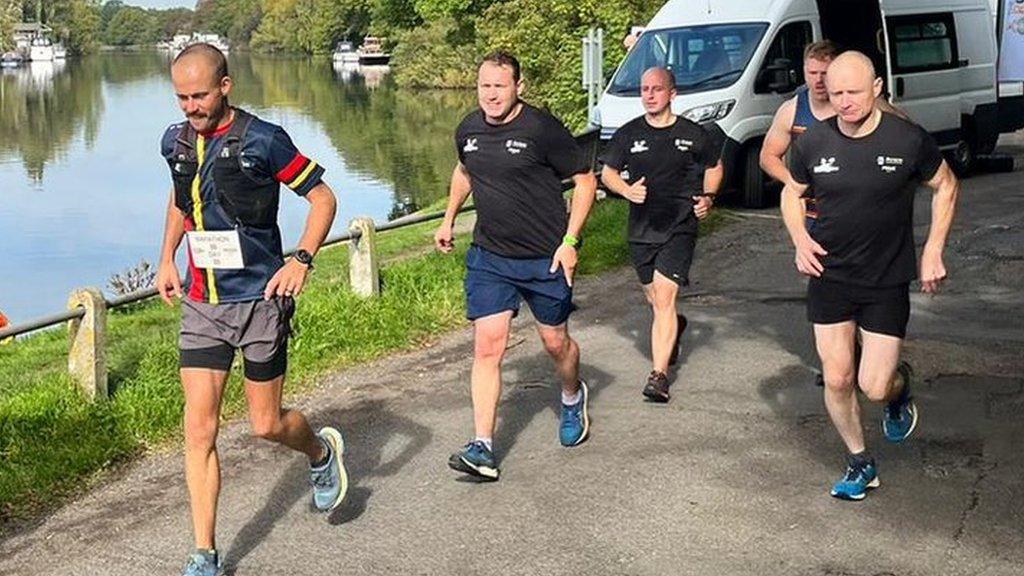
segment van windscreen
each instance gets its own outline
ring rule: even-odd
[[[646,31],[641,36],[610,83],[609,90],[611,94],[626,96],[639,96],[641,77],[645,70],[657,66],[666,67],[675,74],[677,91],[681,93],[703,91],[721,88],[732,84],[741,76],[768,27],[768,23],[736,23],[674,28]]]

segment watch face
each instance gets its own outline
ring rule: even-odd
[[[301,263],[306,264],[310,264],[312,261],[312,255],[306,250],[301,249],[295,252],[295,259]]]

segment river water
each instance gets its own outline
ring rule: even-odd
[[[182,119],[168,75],[169,56],[155,52],[138,53],[107,53],[68,62],[37,63],[0,73],[0,280],[0,309],[15,323],[63,310],[69,292],[79,286],[97,286],[110,295],[109,277],[147,261],[156,265],[170,186],[169,171],[159,153],[159,138],[167,126]],[[332,233],[343,232],[352,217],[367,215],[381,223],[444,197],[455,158],[452,136],[456,124],[473,105],[473,94],[398,90],[385,69],[344,69],[325,60],[274,58],[235,54],[229,57],[230,72],[235,82],[231,102],[285,128],[301,151],[328,169],[325,178],[339,198],[339,209]],[[301,232],[309,204],[283,187],[280,218],[286,248],[295,244]]]

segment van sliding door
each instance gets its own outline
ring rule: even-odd
[[[889,33],[889,47],[893,86],[894,103],[905,111],[911,119],[933,134],[941,147],[956,144],[960,138],[960,100],[961,84],[960,63],[954,15],[950,12],[935,12],[922,14],[886,15],[886,22]]]

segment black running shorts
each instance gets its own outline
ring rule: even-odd
[[[829,281],[818,278],[811,278],[808,285],[807,304],[808,320],[815,324],[834,324],[854,320],[859,328],[869,332],[904,338],[910,314],[909,283],[891,287],[865,287]]]
[[[673,235],[664,244],[633,243],[629,244],[632,261],[642,284],[647,285],[653,281],[654,272],[657,271],[670,280],[681,286],[687,286],[689,282],[689,272],[695,248],[696,234],[678,233]]]

